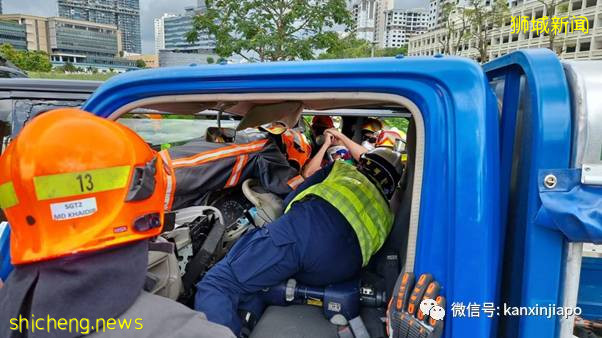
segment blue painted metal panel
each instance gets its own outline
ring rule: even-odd
[[[517,120],[516,132],[519,138],[509,137],[502,140],[502,177],[501,186],[510,188],[505,198],[509,197],[508,210],[501,211],[508,214],[503,289],[503,301],[513,306],[537,306],[560,305],[561,278],[564,238],[560,233],[534,224],[535,216],[541,204],[538,194],[538,170],[543,169],[563,169],[569,167],[571,146],[571,110],[568,87],[561,64],[554,53],[546,49],[515,52],[486,64],[484,68],[491,79],[508,75],[518,85],[515,73],[520,72],[526,81],[521,94],[522,106],[517,110],[519,97],[514,93],[505,93],[504,104],[510,104],[512,109],[503,109],[502,126],[510,126]],[[502,317],[501,337],[555,337],[557,333],[557,319],[540,316],[523,316],[519,317]],[[508,149],[514,149],[514,156],[508,156]]]
[[[578,300],[578,306],[583,310],[582,317],[584,318],[594,320],[602,320],[602,258],[584,257],[583,260],[580,280]]]
[[[347,60],[240,65],[184,67],[137,71],[120,75],[108,81],[98,89],[86,103],[84,109],[101,116],[108,116],[117,109],[136,100],[163,95],[217,93],[339,92],[372,92],[402,95],[414,102],[422,112],[425,123],[425,151],[424,174],[415,270],[417,273],[430,272],[442,283],[448,302],[479,303],[497,301],[502,230],[499,211],[499,129],[496,103],[487,79],[479,65],[466,59],[449,57],[437,58],[420,58]],[[489,337],[495,334],[494,319],[482,316],[478,318],[452,317],[449,305],[445,331],[447,337]]]

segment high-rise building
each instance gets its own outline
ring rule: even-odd
[[[379,47],[383,47],[385,43],[386,25],[386,12],[394,8],[394,0],[356,0],[351,2],[351,7],[354,24],[353,29],[357,38],[366,40],[379,46]]]
[[[386,32],[384,42],[384,48],[398,48],[408,44],[410,37],[416,35],[425,33],[428,28],[428,12],[424,9],[394,9],[386,12]]]
[[[123,48],[121,32],[115,26],[62,18],[54,17],[48,19],[48,32],[52,54],[51,55],[51,60],[54,64],[59,65],[69,62],[79,67],[84,68],[92,67],[97,68],[120,70],[135,67],[135,62],[118,57]]]
[[[375,28],[377,0],[362,0],[360,1],[356,1],[352,3],[352,12],[354,23],[353,29],[358,39],[366,40],[373,43],[375,39]]]
[[[158,55],[160,50],[165,49],[165,40],[164,19],[176,16],[173,14],[164,13],[162,17],[154,19],[154,25],[155,47],[155,55]]]
[[[212,54],[215,49],[215,41],[207,32],[199,31],[197,41],[193,43],[188,42],[187,35],[193,28],[194,15],[202,15],[203,9],[188,7],[185,13],[180,15],[176,15],[164,14],[161,18],[155,19],[155,35],[156,51],[159,56],[161,50],[183,53],[191,53]]]
[[[122,35],[124,50],[131,53],[141,53],[140,9],[138,0],[58,0],[59,16],[70,19],[81,20],[116,26],[120,31]]]

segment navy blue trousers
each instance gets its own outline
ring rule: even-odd
[[[244,235],[233,247],[226,256],[211,269],[197,285],[197,292],[195,298],[195,309],[204,312],[210,321],[228,326],[236,335],[240,332],[241,324],[238,314],[239,309],[248,310],[259,316],[263,310],[263,305],[257,295],[258,291],[278,284],[292,277],[302,284],[317,286],[322,286],[347,280],[359,274],[362,264],[362,255],[355,232],[340,212],[329,204],[318,198],[296,203],[285,215],[261,229],[257,229]]]

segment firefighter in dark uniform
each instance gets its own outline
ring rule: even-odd
[[[394,192],[402,172],[401,154],[386,148],[378,148],[362,155],[357,167],[351,164],[338,160],[309,177],[285,199],[286,212],[283,216],[262,228],[246,233],[234,246],[223,259],[210,269],[197,286],[195,309],[206,313],[209,320],[228,326],[237,334],[241,332],[242,324],[238,311],[243,310],[258,318],[264,309],[257,293],[261,290],[278,284],[292,277],[304,285],[326,285],[347,280],[357,275],[370,258],[382,245],[392,227],[393,217],[388,201]]]
[[[231,330],[208,321],[205,316],[169,299],[144,292],[148,258],[148,240],[162,233],[166,184],[163,163],[152,149],[134,132],[119,124],[76,109],[59,109],[35,117],[10,144],[0,158],[0,204],[11,226],[11,259],[15,267],[0,290],[0,337],[46,337],[73,338],[88,335],[94,337],[234,337]],[[129,321],[129,329],[115,325],[116,320],[122,323]]]
[[[236,133],[235,143],[215,143],[199,140],[164,150],[160,153],[170,169],[168,180],[168,190],[165,203],[166,210],[173,210],[201,204],[207,193],[237,186],[249,178],[258,179],[267,191],[280,195],[286,195],[304,181],[300,171],[311,155],[311,147],[305,136],[298,130],[288,128],[277,123],[262,127],[262,131],[252,129]]]

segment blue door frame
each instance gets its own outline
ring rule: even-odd
[[[425,148],[418,238],[414,271],[418,274],[430,271],[441,284],[448,303],[446,321],[446,337],[490,337],[496,333],[495,319],[482,316],[477,318],[453,317],[450,309],[452,302],[471,303],[498,302],[503,228],[500,222],[499,157],[499,129],[496,103],[486,76],[479,65],[466,59],[451,57],[421,57],[276,63],[262,64],[197,66],[135,71],[120,75],[106,82],[89,99],[82,108],[97,115],[106,117],[125,105],[141,99],[165,95],[245,93],[348,92],[382,93],[400,95],[412,101],[420,110],[424,120]]]
[[[564,71],[556,55],[548,49],[518,51],[492,61],[483,67],[490,80],[503,78],[505,82],[501,121],[501,196],[503,221],[507,228],[505,243],[502,289],[502,301],[511,306],[561,306],[561,288],[564,236],[559,232],[534,224],[535,216],[541,205],[538,192],[538,173],[540,169],[564,169],[570,167],[571,143],[571,108],[568,87]],[[501,317],[500,337],[554,337],[558,336],[557,317],[529,316]],[[521,91],[521,77],[525,83]]]

